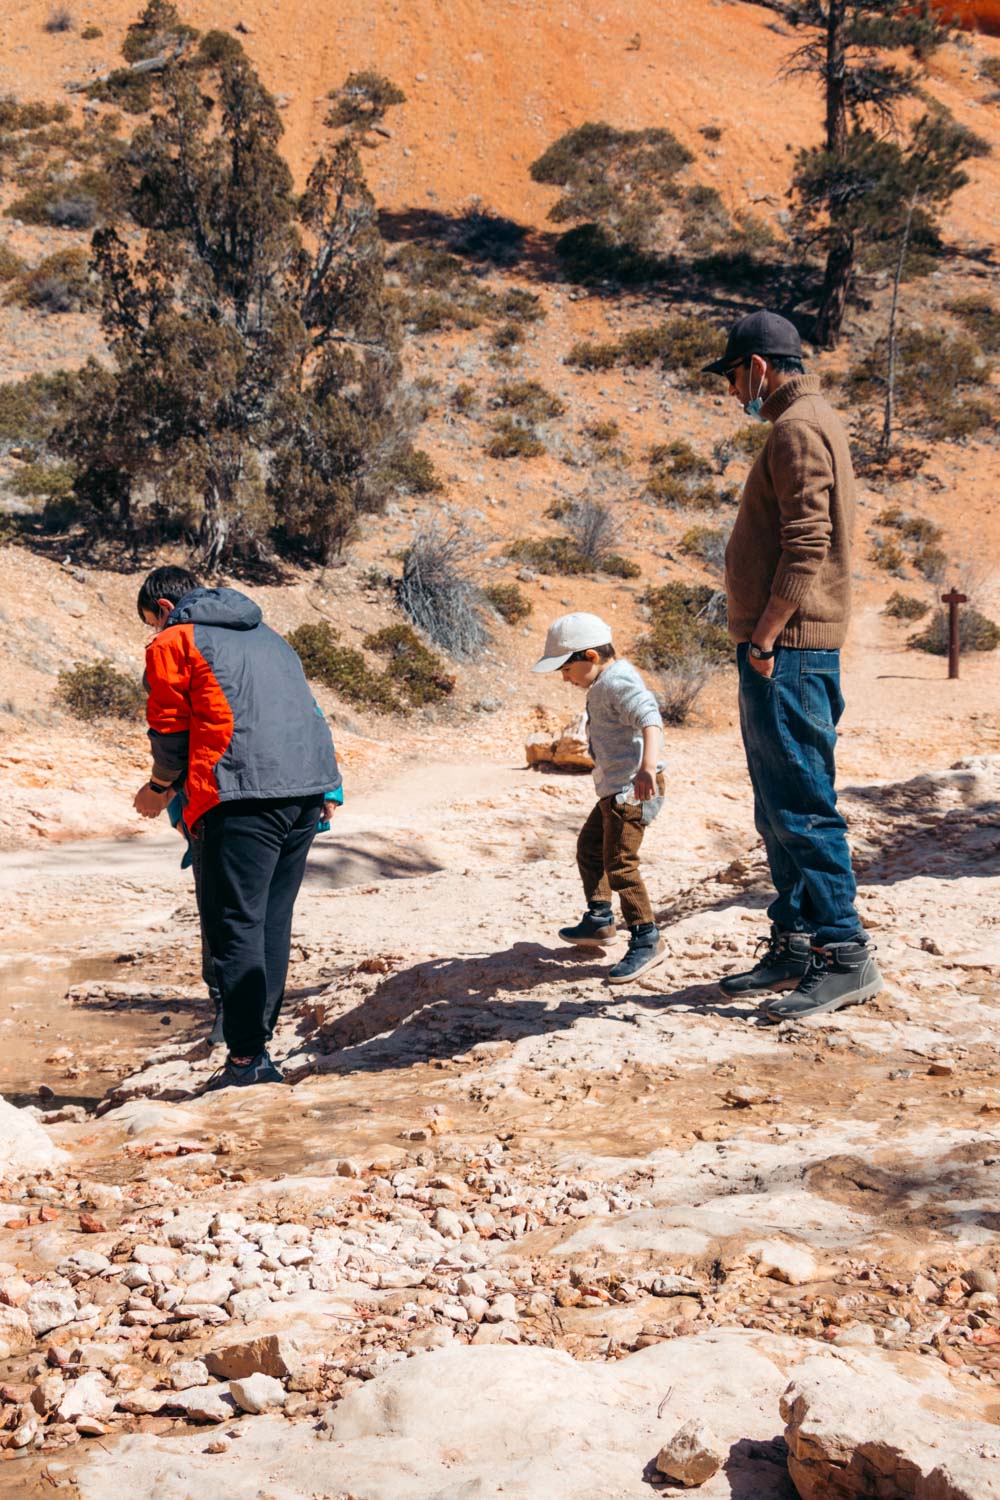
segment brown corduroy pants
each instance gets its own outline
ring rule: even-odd
[[[652,906],[639,868],[639,853],[645,830],[642,804],[632,803],[618,804],[613,796],[598,801],[582,828],[577,840],[577,861],[587,901],[611,901],[612,892],[618,893],[624,922],[629,926],[653,922]],[[665,779],[661,773],[657,778],[657,794],[662,797],[665,792]]]

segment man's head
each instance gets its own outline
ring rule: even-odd
[[[703,367],[705,373],[719,373],[728,380],[730,393],[749,415],[758,415],[764,400],[789,379],[803,371],[801,339],[793,324],[776,313],[760,310],[741,319],[730,329],[723,357]]]
[[[146,624],[157,631],[161,630],[176,604],[189,593],[201,587],[200,580],[188,570],[173,566],[163,566],[150,573],[140,587],[137,603],[139,618]]]
[[[564,681],[584,690],[589,688],[615,655],[610,627],[597,616],[579,612],[560,617],[548,629],[543,657],[533,666],[532,671],[540,673],[559,671]]]

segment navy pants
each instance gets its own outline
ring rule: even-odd
[[[323,811],[323,797],[313,796],[306,799],[247,800],[224,803],[204,814],[195,831],[201,842],[201,902],[202,918],[222,1003],[224,1039],[231,1056],[254,1057],[266,1048],[282,1006],[289,959],[293,908],[304,874],[307,856]]]
[[[749,663],[746,643],[738,646],[740,723],[754,795],[755,824],[764,842],[776,896],[767,913],[781,931],[813,933],[816,946],[865,938],[855,906],[856,889],[843,816],[838,812],[835,785],[836,727],[845,705],[840,688],[840,651],[778,648],[771,678],[762,677]]]

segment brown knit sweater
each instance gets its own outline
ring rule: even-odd
[[[854,478],[848,441],[839,417],[821,395],[818,376],[798,374],[775,390],[764,403],[761,414],[774,425],[747,478],[734,528],[726,550],[726,583],[729,633],[736,642],[748,641],[772,593],[798,606],[777,640],[781,646],[805,649],[836,649],[844,643],[850,614],[851,548],[855,506]]]

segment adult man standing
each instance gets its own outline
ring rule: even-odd
[[[730,330],[724,356],[704,368],[727,377],[730,391],[749,416],[774,424],[748,476],[726,555],[727,626],[737,646],[740,722],[754,796],[756,826],[764,842],[777,897],[768,909],[772,929],[763,954],[750,970],[721,980],[724,993],[740,996],[797,987],[765,1005],[768,1018],[778,1021],[829,1011],[869,999],[883,984],[854,904],[856,891],[843,816],[837,811],[835,784],[836,726],[844,706],[840,688],[840,652],[849,622],[855,492],[848,440],[838,417],[820,393],[820,379],[803,371],[801,340],[793,324],[775,313],[761,310],[742,319]]]
[[[266,1050],[283,1000],[289,958],[292,914],[308,855],[327,797],[342,785],[331,734],[309,688],[296,652],[262,621],[260,607],[235,589],[206,589],[185,569],[163,566],[149,575],[138,593],[138,614],[156,633],[146,652],[147,714],[153,757],[152,775],[135,796],[135,810],[151,819],[164,811],[178,786],[185,793],[185,823],[201,846],[200,905],[205,934],[217,976],[228,1058],[210,1087],[245,1086],[284,1080]]]

